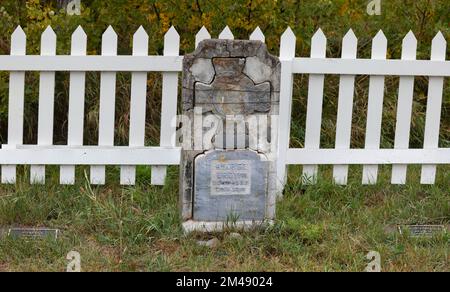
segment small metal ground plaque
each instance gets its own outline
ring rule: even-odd
[[[443,234],[447,231],[445,226],[443,225],[408,225],[406,226],[400,226],[399,229],[400,234],[403,234],[406,230],[413,237],[432,237],[435,235]]]
[[[41,228],[11,228],[8,232],[8,236],[16,238],[22,238],[34,240],[44,238],[52,238],[57,239],[59,234],[59,230],[57,229]]]

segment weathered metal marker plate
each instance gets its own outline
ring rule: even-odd
[[[44,238],[52,238],[57,239],[59,234],[60,233],[58,229],[40,228],[11,228],[8,232],[8,236],[16,238],[22,238],[34,240]]]
[[[436,235],[442,234],[446,232],[446,227],[443,225],[409,225],[400,227],[399,226],[400,234],[402,234],[406,231],[408,231],[411,236],[416,237],[432,237]]]

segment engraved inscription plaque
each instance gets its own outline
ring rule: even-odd
[[[244,160],[222,161],[212,161],[211,174],[211,195],[250,195],[251,187],[251,161]]]
[[[195,165],[194,169],[195,175],[194,219],[197,220],[210,222],[215,221],[226,221],[232,218],[240,220],[263,220],[266,212],[268,164],[265,158],[265,156],[249,150],[235,150],[231,151],[221,150],[214,150],[198,156],[195,160]]]

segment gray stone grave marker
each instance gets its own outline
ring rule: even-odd
[[[183,143],[180,182],[180,199],[185,231],[211,231],[222,230],[224,226],[249,227],[268,222],[275,218],[277,137],[276,130],[279,105],[280,61],[268,53],[265,45],[259,41],[227,40],[206,40],[201,42],[195,52],[185,56],[183,74]]]

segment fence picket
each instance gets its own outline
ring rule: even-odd
[[[200,42],[204,40],[212,38],[205,26],[204,25],[196,35],[195,40],[195,47],[197,48]]]
[[[278,178],[277,180],[278,184],[277,188],[279,193],[281,194],[287,179],[287,167],[286,163],[287,157],[287,152],[289,148],[291,121],[292,98],[293,84],[292,61],[295,57],[296,47],[296,36],[290,27],[288,27],[281,37],[280,46],[281,75],[280,92],[280,103],[278,131],[278,149],[277,172]]]
[[[258,26],[250,36],[249,40],[258,40],[264,43],[265,43],[265,37],[262,31],[259,26]]]
[[[409,144],[413,101],[414,85],[414,77],[410,76],[401,76],[399,83],[399,90],[397,110],[397,116],[394,149],[409,149]],[[402,49],[402,53],[401,60],[416,60],[417,44],[417,40],[411,30],[403,40]],[[407,165],[393,165],[392,170],[392,176],[391,180],[392,184],[405,184],[407,175]]]
[[[132,73],[131,88],[130,115],[129,146],[134,147],[145,146],[146,103],[147,89],[147,73],[137,72]],[[148,44],[149,38],[142,25],[134,35],[133,40],[133,56],[148,56]],[[120,183],[123,185],[134,185],[136,178],[136,167],[128,165],[121,167]]]
[[[116,85],[116,72],[101,72],[100,97],[99,122],[99,146],[113,146],[114,144],[115,105]],[[112,27],[110,25],[102,37],[102,56],[113,56],[117,55],[117,35]],[[105,166],[91,166],[91,184],[97,185],[101,185],[105,183]]]
[[[305,138],[305,149],[320,149],[320,140],[322,116],[323,95],[324,89],[324,74],[314,74],[309,76],[309,83],[306,125]],[[311,58],[326,58],[326,47],[327,39],[320,28],[313,36],[311,44]],[[302,179],[304,184],[310,184],[316,182],[318,171],[318,165],[305,165],[303,168],[303,174]]]
[[[228,40],[234,40],[234,36],[230,28],[228,27],[230,26],[226,26],[222,32],[220,33],[219,38],[219,39]]]
[[[40,72],[39,97],[38,129],[38,145],[43,146],[49,146],[53,144],[53,137],[54,101],[55,79],[55,72]],[[49,25],[41,37],[41,56],[54,56],[56,53],[56,35],[51,27]],[[45,184],[45,165],[33,165],[30,169],[30,177],[31,183],[40,184]]]
[[[69,100],[68,127],[68,146],[83,146],[84,113],[85,93],[85,72],[71,72],[70,75]],[[87,36],[82,27],[80,25],[72,35],[71,44],[71,55],[76,56],[85,56],[87,48]],[[75,184],[75,165],[70,165],[68,166],[61,166],[60,173],[60,184]]]
[[[424,139],[424,149],[436,149],[439,145],[439,134],[442,106],[442,102],[444,81],[444,77],[430,77],[429,80],[428,97],[426,115],[426,119]],[[446,50],[447,44],[443,35],[440,31],[432,41],[431,56],[431,61],[443,61],[446,57]],[[436,175],[436,165],[423,165],[421,173],[421,184],[434,184]]]
[[[379,149],[380,147],[382,117],[385,76],[371,76],[369,83],[369,96],[368,105],[367,122],[365,148],[368,149]],[[372,59],[386,59],[387,47],[387,40],[383,32],[380,30],[372,41]],[[378,170],[378,165],[365,165],[363,168],[363,184],[374,184],[377,182]]]
[[[23,133],[24,111],[24,100],[25,78],[25,72],[10,72],[9,91],[8,123],[8,145],[5,147],[14,147],[23,144]],[[11,37],[11,55],[26,55],[26,35],[19,25]],[[12,184],[16,182],[16,165],[2,165],[1,181],[5,184]],[[4,144],[1,148],[5,148]]]
[[[338,109],[336,129],[336,149],[349,149],[351,140],[352,117],[353,109],[353,103],[355,80],[355,75],[341,75],[340,79]],[[357,43],[358,41],[353,31],[351,29],[345,36],[343,40],[342,51],[342,58],[347,59],[356,59],[357,55]],[[333,170],[334,180],[336,184],[344,185],[347,184],[348,176],[348,165],[335,165]]]
[[[160,147],[176,147],[176,120],[177,108],[178,86],[178,73],[163,73],[163,87],[162,98],[161,121]],[[164,56],[179,56],[180,36],[173,26],[171,29],[166,33],[164,41]],[[167,171],[167,166],[160,166],[152,166],[152,185],[164,185]]]

